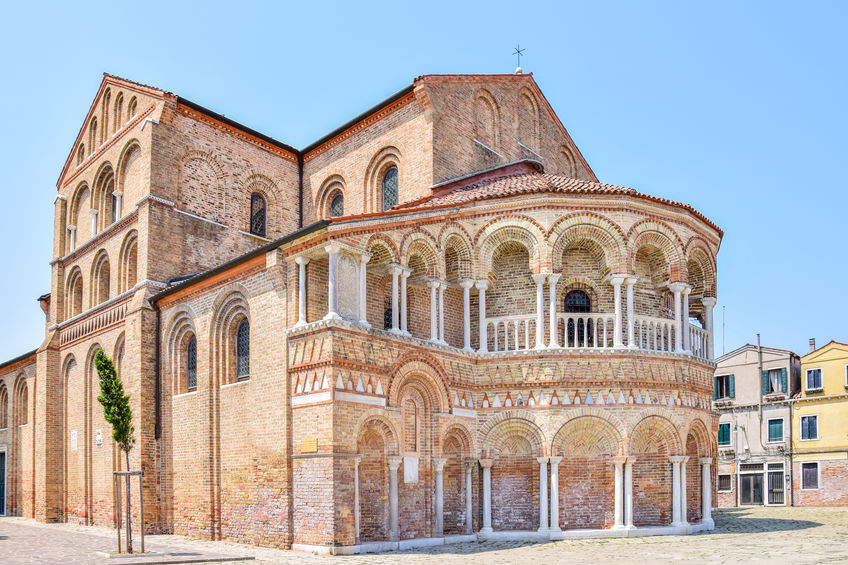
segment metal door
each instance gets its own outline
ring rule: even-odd
[[[740,503],[747,505],[763,505],[763,474],[740,475]]]
[[[784,475],[782,471],[770,471],[768,474],[768,504],[779,505],[784,505]]]

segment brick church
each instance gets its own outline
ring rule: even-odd
[[[57,182],[50,292],[38,298],[46,317],[45,338],[37,350],[0,364],[0,512],[44,521],[111,526],[114,519],[112,472],[123,466],[100,407],[93,355],[100,348],[113,357],[132,403],[138,438],[130,463],[144,472],[145,530],[331,553],[351,553],[474,539],[549,539],[686,533],[712,528],[716,418],[711,410],[716,260],[723,231],[689,205],[600,182],[531,75],[428,75],[300,150],[167,91],[105,74]]]

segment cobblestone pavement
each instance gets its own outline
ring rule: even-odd
[[[533,564],[579,562],[603,564],[612,563],[655,563],[686,562],[703,564],[770,563],[848,563],[848,508],[745,508],[720,510],[715,513],[716,530],[687,536],[669,536],[625,539],[575,540],[538,544],[515,542],[466,543],[375,555],[330,557],[252,547],[221,542],[207,542],[176,536],[147,536],[148,547],[161,552],[156,562],[223,558],[254,557],[258,564],[283,563],[297,565],[330,565],[442,563]],[[114,533],[105,529],[63,525],[43,525],[17,518],[0,518],[0,563],[103,563],[116,561],[97,558],[94,551],[114,548]],[[146,562],[140,560],[120,559],[118,565]]]

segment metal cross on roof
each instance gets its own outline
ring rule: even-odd
[[[523,53],[526,49],[521,49],[519,45],[521,44],[517,45],[513,54],[517,56],[517,66],[520,67],[520,58]]]

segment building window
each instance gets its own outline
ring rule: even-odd
[[[774,368],[774,369],[763,370],[763,394],[787,393],[787,372],[786,368]]]
[[[802,490],[815,490],[819,488],[819,462],[808,463],[801,463],[801,474]]]
[[[732,475],[725,474],[723,475],[718,475],[718,492],[732,492]]]
[[[119,218],[120,211],[118,209],[118,200],[117,195],[113,193],[111,196],[111,224],[114,224]]]
[[[330,205],[330,217],[339,217],[344,215],[344,198],[343,193],[339,192],[332,197]]]
[[[806,388],[807,392],[816,392],[822,390],[822,377],[820,367],[815,369],[808,369],[806,372]]]
[[[564,303],[564,311],[567,313],[591,313],[591,300],[586,292],[579,290],[574,290],[567,293]]]
[[[716,400],[726,399],[735,397],[735,392],[734,375],[722,375],[714,377],[714,392],[713,399]]]
[[[818,431],[817,415],[812,415],[810,416],[801,416],[801,440],[819,440]]]
[[[186,353],[186,390],[191,391],[196,390],[197,384],[197,344],[196,339],[193,335],[187,344]]]
[[[384,313],[384,329],[389,330],[393,328],[393,317],[392,308],[387,308]]]
[[[594,337],[593,324],[592,319],[585,321],[581,318],[573,319],[569,317],[567,325],[567,344],[569,347],[594,346]],[[564,302],[564,313],[591,313],[591,300],[587,293],[581,290],[572,290],[565,295]]]
[[[768,419],[768,442],[782,442],[784,439],[784,421],[781,417],[780,419]]]
[[[390,166],[385,172],[383,176],[381,185],[382,193],[382,210],[385,211],[390,209],[398,204],[398,170],[396,166]]]
[[[239,324],[237,332],[237,379],[243,379],[249,377],[249,347],[250,333],[249,322],[245,319]]]
[[[250,233],[258,236],[265,237],[266,235],[266,202],[263,196],[255,192],[251,197],[250,214]]]
[[[720,423],[718,433],[718,446],[730,446],[730,423]]]

